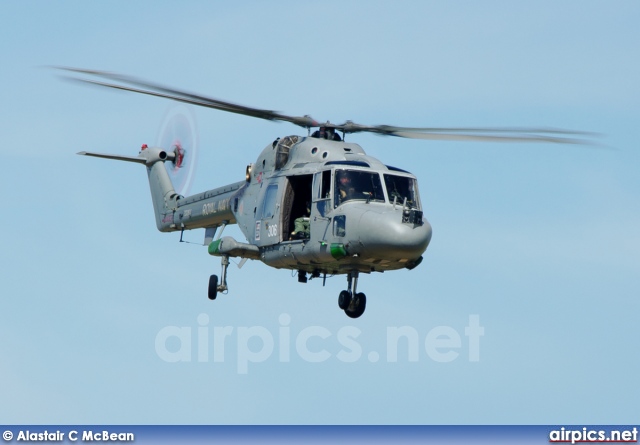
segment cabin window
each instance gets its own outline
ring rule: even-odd
[[[319,214],[323,217],[331,210],[331,170],[326,170],[315,174],[314,180],[313,199]]]
[[[322,200],[326,200],[330,199],[331,175],[331,170],[320,172],[315,174],[314,201]]]
[[[274,216],[277,199],[277,194],[278,188],[277,184],[269,185],[265,193],[263,204],[262,217],[263,219],[270,218]]]
[[[318,197],[321,199],[328,199],[330,198],[331,176],[331,172],[332,171],[328,170],[322,173],[322,180],[321,195]]]

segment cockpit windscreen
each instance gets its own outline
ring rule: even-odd
[[[345,202],[351,200],[359,200],[384,202],[385,200],[382,186],[379,174],[366,171],[346,170],[336,170],[335,179],[335,198],[334,202],[336,207]]]
[[[384,174],[384,178],[388,197],[391,203],[395,202],[401,205],[404,203],[406,197],[406,203],[409,208],[419,208],[419,203],[416,180],[413,178],[388,174]]]

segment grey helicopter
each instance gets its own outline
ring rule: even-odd
[[[500,142],[528,142],[584,144],[585,140],[576,138],[591,133],[544,128],[423,128],[383,125],[367,126],[348,121],[340,124],[322,123],[307,115],[298,117],[232,103],[110,72],[63,67],[57,68],[73,74],[69,79],[103,87],[128,91],[267,120],[288,122],[307,130],[307,136],[289,135],[268,143],[255,162],[247,165],[244,180],[188,196],[177,193],[168,173],[168,169],[180,169],[190,150],[178,144],[171,147],[149,147],[143,144],[137,156],[131,156],[81,151],[80,155],[137,163],[146,166],[157,229],[161,232],[182,232],[205,228],[204,245],[208,246],[208,254],[221,258],[221,274],[209,277],[208,298],[215,301],[218,294],[228,292],[227,272],[231,257],[241,258],[240,267],[248,259],[261,261],[271,268],[295,270],[299,283],[307,283],[308,279],[331,276],[346,275],[348,287],[339,294],[338,305],[350,318],[358,318],[365,312],[366,294],[358,291],[359,275],[403,269],[412,270],[420,265],[432,236],[432,227],[424,216],[416,177],[406,170],[388,165],[367,154],[359,144],[345,141],[346,134],[367,132],[380,135],[419,139]],[[222,235],[226,225],[237,224],[245,237],[246,242]]]

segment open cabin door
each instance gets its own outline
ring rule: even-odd
[[[284,241],[296,239],[296,220],[300,218],[307,218],[309,221],[312,199],[312,185],[313,175],[309,174],[305,174],[286,177],[285,186],[285,191],[282,200],[282,231],[281,236]]]

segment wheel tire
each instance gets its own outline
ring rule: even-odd
[[[351,318],[358,318],[364,313],[366,306],[366,295],[363,293],[358,293],[355,295],[357,306],[354,311],[345,310],[346,315]]]
[[[215,300],[217,296],[218,279],[218,275],[211,275],[209,280],[208,293],[208,298],[211,300]]]
[[[338,304],[341,310],[346,310],[350,303],[351,297],[350,293],[346,290],[344,290],[340,292],[338,300]]]

